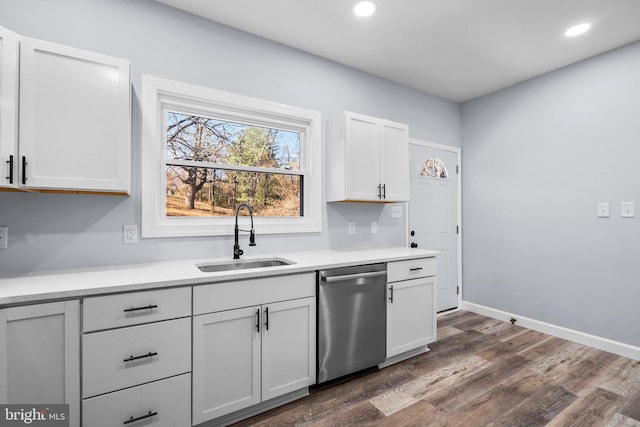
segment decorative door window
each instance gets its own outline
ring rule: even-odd
[[[423,163],[420,168],[420,176],[424,177],[440,179],[448,179],[449,177],[447,168],[442,160],[436,157],[432,157],[426,159]]]

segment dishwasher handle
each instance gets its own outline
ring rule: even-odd
[[[386,275],[386,271],[377,271],[375,272],[368,272],[336,276],[325,277],[324,275],[321,275],[321,280],[329,283],[343,281],[351,280],[361,278],[366,278],[377,277]]]

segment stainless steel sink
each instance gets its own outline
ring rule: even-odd
[[[239,270],[259,268],[282,266],[294,264],[294,262],[292,261],[280,258],[271,258],[267,259],[241,260],[224,261],[195,265],[201,272],[218,272]]]

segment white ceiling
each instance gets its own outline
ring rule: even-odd
[[[254,34],[450,100],[462,102],[598,54],[640,39],[640,0],[375,0],[378,9],[371,18],[356,18],[351,11],[357,0],[156,0],[163,3]],[[568,27],[588,20],[594,24],[590,32],[573,39],[566,38],[563,33]]]

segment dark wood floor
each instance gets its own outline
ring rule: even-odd
[[[640,427],[640,362],[629,359],[465,311],[459,311],[438,318],[438,342],[431,345],[431,352],[378,371],[374,370],[351,377],[348,381],[312,389],[310,396],[237,424],[241,426],[457,426],[635,426]]]

